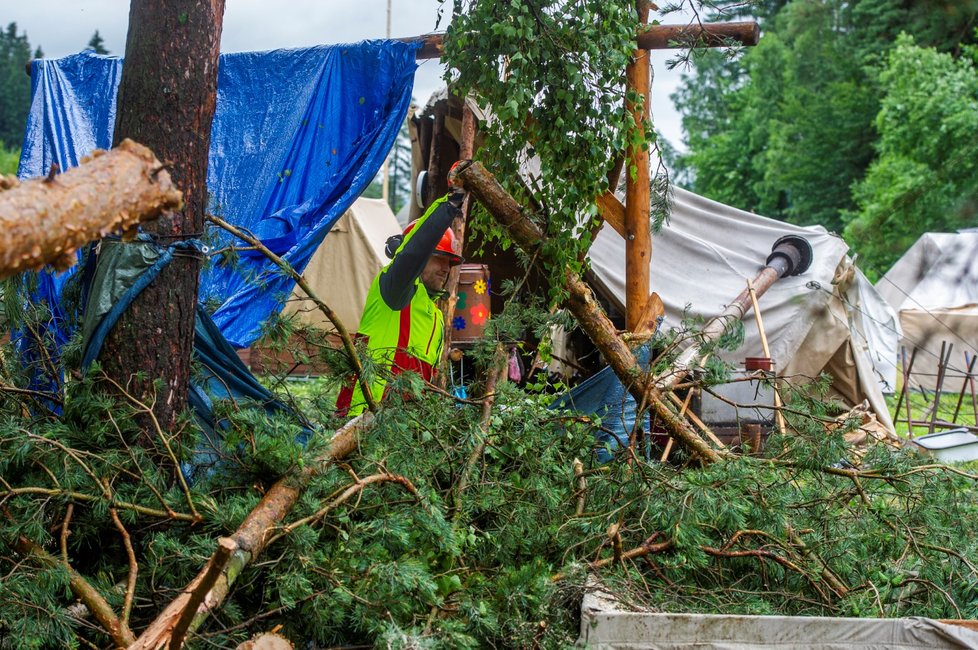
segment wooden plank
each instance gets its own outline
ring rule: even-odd
[[[625,223],[625,207],[617,197],[610,191],[599,196],[596,202],[601,216],[623,239],[626,238]]]

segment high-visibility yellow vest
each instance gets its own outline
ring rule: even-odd
[[[365,341],[372,358],[379,370],[378,377],[371,383],[371,394],[378,403],[383,396],[388,377],[407,370],[414,371],[430,382],[434,377],[435,370],[441,358],[444,332],[444,316],[420,280],[416,280],[416,289],[410,304],[398,312],[389,308],[380,296],[379,274],[371,284],[356,340]],[[351,417],[361,413],[367,408],[359,382],[342,389],[337,405],[340,411],[349,403],[347,415]],[[349,402],[346,397],[343,392],[349,392]]]
[[[378,376],[371,384],[371,394],[378,403],[382,399],[388,379],[406,370],[415,371],[428,381],[433,379],[442,354],[444,340],[444,316],[420,279],[415,279],[415,291],[410,303],[400,311],[393,310],[385,302],[380,291],[380,277],[389,270],[389,263],[374,279],[368,292],[356,339],[366,343],[371,356],[379,371]],[[361,413],[367,408],[359,381],[352,380],[341,389],[337,402],[337,412],[351,417]],[[419,230],[422,225],[448,197],[442,197],[433,203],[400,245],[399,252]]]

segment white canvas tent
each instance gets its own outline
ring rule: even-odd
[[[933,390],[936,385],[938,362],[943,342],[953,346],[949,366],[943,386],[944,391],[960,391],[966,366],[964,352],[973,357],[978,349],[978,232],[965,231],[957,233],[929,233],[922,235],[879,281],[876,287],[885,300],[898,312],[903,334],[900,344],[906,351],[907,359],[914,346],[918,348],[913,365],[910,387]]]
[[[868,400],[880,423],[891,431],[893,427],[881,389],[883,362],[897,345],[896,316],[847,256],[847,244],[821,227],[801,228],[733,208],[675,187],[670,221],[653,238],[650,287],[659,294],[666,308],[664,327],[679,328],[685,313],[710,318],[720,313],[761,269],[774,241],[786,234],[803,235],[814,248],[812,267],[802,275],[778,280],[759,300],[770,349],[781,377],[816,377],[823,371],[832,375],[834,393],[852,406]],[[623,309],[625,299],[624,240],[606,224],[591,248],[591,261],[599,286]],[[724,357],[737,364],[747,357],[763,357],[755,319],[751,311],[745,319],[745,343]]]
[[[303,276],[317,296],[335,312],[348,330],[352,333],[358,327],[367,293],[374,277],[389,261],[384,252],[387,238],[402,231],[387,203],[380,199],[361,198],[357,199],[351,207],[334,225],[304,271]],[[325,329],[333,329],[323,313],[297,287],[283,310],[283,315],[293,315],[304,324]]]
[[[744,289],[762,267],[774,241],[784,234],[804,235],[814,249],[814,263],[805,275],[779,280],[760,300],[767,337],[781,376],[798,378],[832,374],[835,395],[853,407],[867,399],[880,424],[892,433],[893,425],[882,392],[896,381],[891,360],[897,348],[900,327],[894,312],[846,255],[848,248],[841,238],[820,227],[801,228],[724,205],[675,187],[670,222],[654,237],[651,264],[651,285],[666,305],[666,327],[680,327],[687,305],[690,314],[709,318],[716,315]],[[624,312],[625,292],[625,241],[606,224],[589,251],[598,286]],[[755,320],[750,313],[745,319],[745,345],[725,356],[732,362],[763,355]],[[540,177],[539,161],[532,157],[521,162],[523,177],[530,184]],[[460,121],[446,117],[445,128],[458,143],[460,136]],[[452,101],[445,90],[433,95],[422,115],[441,101]],[[487,113],[467,99],[479,120],[487,119]],[[415,153],[421,158],[416,140]]]

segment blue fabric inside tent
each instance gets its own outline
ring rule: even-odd
[[[560,397],[551,404],[550,408],[556,410],[568,410],[593,415],[601,419],[602,429],[596,433],[595,460],[601,464],[610,461],[620,449],[628,447],[629,437],[635,426],[637,403],[610,366],[607,366]],[[633,351],[640,368],[647,371],[650,361],[650,344],[645,345]],[[646,445],[645,454],[646,458],[650,450],[650,419],[647,411],[642,425],[646,434]]]
[[[211,132],[208,181],[210,212],[257,235],[300,273],[333,224],[370,183],[393,144],[410,104],[418,43],[370,41],[355,44],[221,55],[217,105]],[[46,174],[54,162],[66,170],[94,149],[110,147],[116,111],[115,100],[123,61],[88,51],[56,60],[39,60],[32,62],[32,101],[18,174],[23,179]],[[295,284],[264,257],[242,256],[233,267],[212,265],[202,273],[200,300],[221,305],[212,316],[227,340],[236,347],[248,346],[259,336],[263,322],[280,309]],[[61,292],[74,270],[59,274],[44,272],[31,300],[48,302],[54,313],[49,339],[62,343],[69,335],[61,308]],[[219,248],[234,242],[229,233],[211,232]]]

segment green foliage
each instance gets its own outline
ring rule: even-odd
[[[845,236],[862,255],[863,265],[879,276],[925,231],[953,231],[961,227],[978,225],[978,147],[974,135],[978,130],[978,71],[973,60],[955,59],[932,48],[918,47],[910,36],[902,36],[891,52],[879,78],[884,92],[876,121],[878,158],[869,169],[865,179],[853,189],[859,209],[853,211]],[[874,233],[886,233],[886,237],[873,236]]]
[[[624,110],[624,75],[634,47],[635,3],[627,0],[585,0],[573,3],[554,0],[508,0],[504,2],[453,2],[453,18],[445,40],[445,59],[454,93],[473,96],[481,105],[491,106],[495,118],[484,125],[485,140],[479,158],[519,202],[539,206],[538,224],[545,234],[541,258],[550,271],[560,275],[565,267],[578,271],[590,241],[591,224],[596,217],[595,198],[608,188],[606,174],[613,160],[624,155],[628,144],[648,148],[654,140],[653,134],[637,128],[630,114]],[[508,237],[501,228],[487,219],[479,219],[473,227],[508,246]],[[538,158],[540,174],[529,186],[520,181],[521,167],[532,157]]]
[[[935,3],[906,3],[899,0],[820,0],[816,2],[764,3],[762,15],[765,32],[758,46],[747,50],[740,60],[729,60],[714,52],[695,59],[696,70],[673,97],[683,115],[688,153],[672,162],[695,191],[736,206],[803,225],[817,223],[840,233],[857,216],[866,226],[856,226],[849,239],[859,254],[867,243],[867,253],[876,264],[884,259],[872,247],[907,248],[901,233],[891,238],[889,227],[873,221],[866,211],[886,207],[878,199],[885,186],[893,196],[919,193],[921,184],[933,185],[934,165],[910,156],[928,168],[886,159],[880,102],[895,78],[879,76],[901,30],[916,34],[918,44],[959,55],[975,40],[972,24],[978,5],[971,0],[935,8]],[[911,206],[893,218],[918,235],[925,219],[917,213],[958,206],[962,200],[960,189],[946,184],[930,194],[942,194],[936,206]],[[900,133],[915,132],[913,141],[942,129],[938,114],[921,114],[927,109],[904,104],[904,110],[919,118]],[[904,101],[918,102],[925,97],[924,76],[942,71],[940,66],[916,73],[918,94],[901,96]],[[957,97],[954,104],[967,115],[966,94]],[[872,163],[877,180],[864,179]],[[942,83],[936,79],[927,79],[928,86]]]
[[[0,145],[0,174],[5,175],[16,175],[19,164],[20,154],[20,148],[8,147]]]
[[[26,75],[24,66],[31,58],[31,48],[26,34],[18,34],[16,23],[10,23],[5,30],[0,30],[0,145],[19,148],[23,139],[24,128],[30,105],[30,77]]]
[[[842,438],[852,423],[826,431],[825,381],[788,398],[795,434],[769,440],[772,459],[740,457],[703,468],[681,461],[676,465],[618,460],[602,467],[591,463],[595,422],[545,408],[549,400],[505,383],[484,427],[480,403],[462,404],[425,390],[408,375],[401,375],[357,452],[312,480],[261,560],[245,567],[225,604],[191,639],[191,647],[229,647],[278,623],[296,643],[445,647],[567,647],[575,640],[584,564],[600,559],[599,578],[628,601],[673,611],[818,615],[974,617],[978,575],[965,560],[978,554],[975,477],[928,465],[911,453],[878,445],[861,458]],[[189,494],[175,478],[179,469],[159,451],[145,450],[131,405],[108,400],[87,381],[76,383],[62,418],[28,421],[19,395],[6,392],[0,404],[0,460],[5,516],[0,522],[0,538],[26,535],[58,558],[64,529],[69,561],[119,609],[128,572],[126,553],[109,511],[115,507],[133,542],[140,566],[132,623],[138,631],[198,572],[218,537],[233,532],[273,481],[313,464],[334,424],[325,411],[318,417],[324,426],[305,451],[294,442],[299,429],[285,418],[268,419],[263,410],[218,405],[229,426],[209,458],[193,454],[205,438],[192,426],[184,430],[175,458],[198,465]],[[73,601],[62,571],[13,553],[5,544],[0,551],[0,631],[19,648],[105,644],[105,635],[70,618],[66,609]],[[617,523],[626,551],[650,540],[672,544],[644,560],[613,565],[606,530]],[[851,591],[836,595],[821,575],[826,565]],[[580,492],[572,472],[576,457],[585,463],[586,488]],[[202,518],[196,525],[185,519],[194,508]]]

